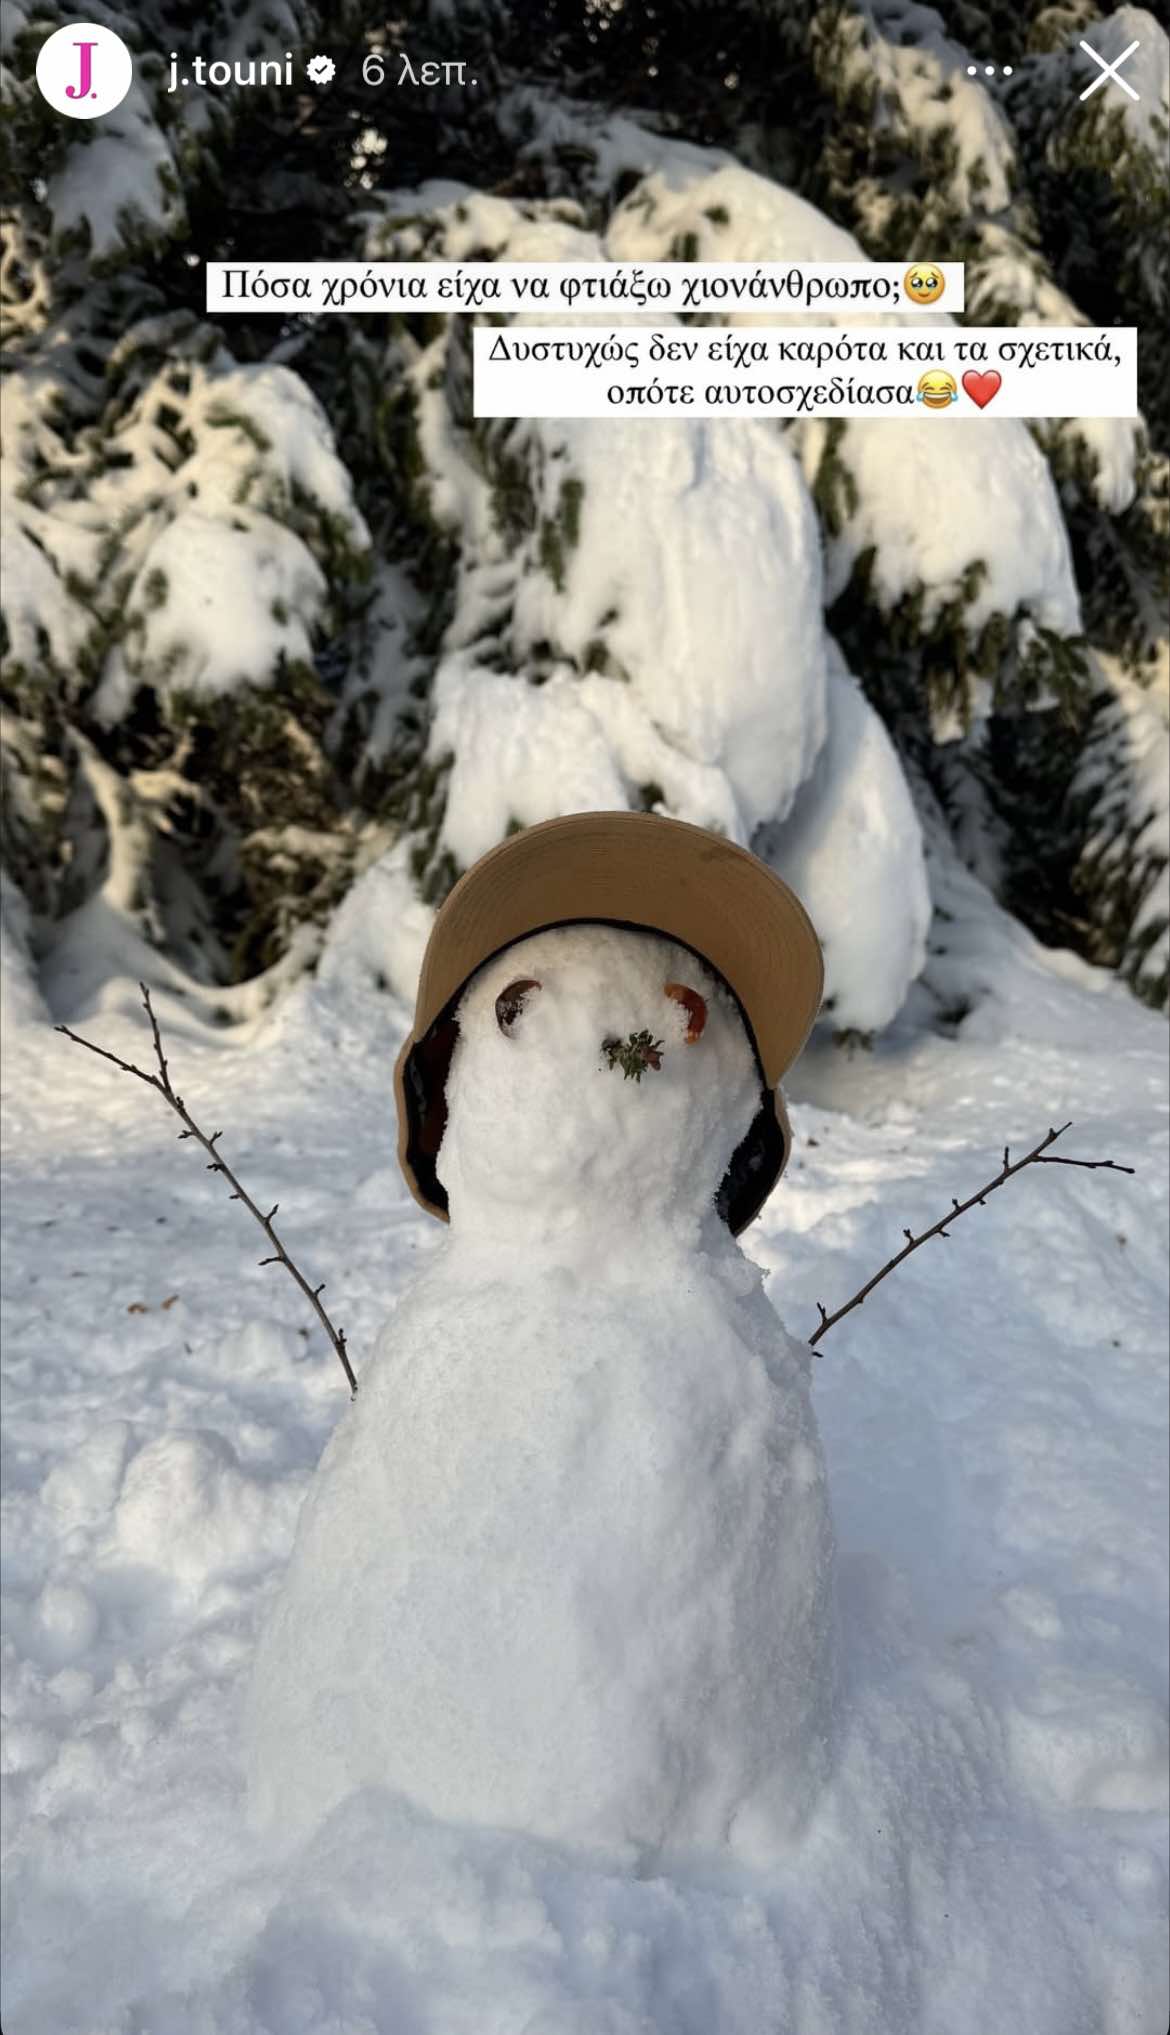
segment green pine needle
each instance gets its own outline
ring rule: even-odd
[[[654,1040],[648,1029],[636,1033],[632,1032],[624,1043],[613,1037],[603,1042],[603,1050],[607,1057],[610,1068],[620,1065],[623,1070],[624,1078],[639,1081],[648,1066],[660,1070],[663,1039]]]

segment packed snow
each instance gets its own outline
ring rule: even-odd
[[[542,638],[585,665],[587,644],[604,632],[607,653],[638,699],[649,722],[684,756],[723,767],[748,833],[764,818],[783,817],[821,747],[825,728],[820,542],[811,502],[792,454],[769,425],[750,422],[732,432],[706,420],[662,421],[638,440],[634,458],[625,419],[556,423],[543,473],[547,517],[567,484],[580,486],[579,541],[566,547],[563,593],[547,573],[527,573],[518,586],[512,638],[521,659]]]
[[[623,453],[625,427],[598,420],[526,426],[513,434],[508,456],[526,463],[541,519],[538,534],[519,547],[489,529],[484,483],[463,454],[443,442],[445,410],[433,401],[424,410],[428,446],[446,480],[435,499],[458,518],[466,544],[458,607],[436,675],[430,758],[455,753],[441,837],[463,867],[502,835],[509,813],[530,822],[562,812],[628,803],[627,788],[659,784],[675,816],[719,829],[745,845],[761,820],[785,816],[821,748],[825,732],[825,652],[820,541],[809,495],[794,455],[768,426],[748,423],[730,434],[703,422],[657,423],[633,462]],[[507,655],[518,676],[501,675],[497,634],[480,643],[493,610],[507,617]],[[537,689],[522,682],[538,655],[552,661],[551,677]],[[548,531],[561,532],[550,560]]]
[[[615,767],[601,726],[579,697],[571,672],[556,672],[542,687],[532,687],[510,675],[484,672],[467,653],[455,653],[445,659],[436,673],[429,747],[432,756],[454,755],[440,840],[464,868],[504,836],[512,819],[527,825],[549,817],[548,804],[552,787],[562,813],[617,808],[625,805],[624,781]]]
[[[333,1351],[246,1217],[194,1156],[156,1095],[52,1031],[28,987],[16,923],[5,950],[5,2029],[18,2035],[604,2035],[988,2035],[1161,2035],[1166,2023],[1166,1458],[1167,1098],[1165,1025],[1104,973],[1035,945],[955,859],[940,825],[926,828],[935,917],[925,970],[872,1052],[847,1053],[817,1033],[788,1082],[797,1145],[786,1176],[741,1242],[792,1338],[802,1338],[900,1246],[902,1225],[922,1227],[1065,1119],[1067,1155],[1131,1163],[1136,1175],[1033,1166],[913,1257],[819,1343],[811,1383],[838,1543],[839,1716],[831,1763],[805,1829],[750,1866],[713,1849],[647,1870],[480,1816],[474,1799],[419,1804],[407,1789],[363,1784],[303,1843],[262,1839],[248,1829],[243,1717],[260,1634],[284,1585],[297,1515],[331,1435],[333,1461],[381,1403],[393,1452],[407,1377],[443,1390],[442,1350],[399,1339],[421,1273],[433,1346],[468,1330],[439,1303],[449,1233],[414,1204],[395,1168],[390,1074],[408,1008],[378,983],[411,976],[424,927],[409,925],[397,956],[393,870],[369,870],[338,919],[318,976],[239,1028],[215,1031],[164,990],[155,997],[180,1090],[259,1199],[347,1332],[368,1402],[351,1406]],[[131,981],[52,1014],[145,1066],[150,1042]],[[548,1406],[558,1362],[535,1322],[515,1321],[515,1373],[508,1369],[499,1312],[491,1331],[524,1452],[523,1378]],[[377,1560],[376,1536],[359,1516],[337,1547],[333,1620]],[[563,1510],[538,1513],[572,1565],[572,1514],[596,1521],[582,1462]],[[620,1260],[633,1294],[659,1290],[660,1271],[634,1227]],[[613,1678],[646,1673],[645,1634],[613,1626]],[[607,1260],[578,1286],[582,1319],[593,1319],[617,1267]],[[618,1102],[663,1108],[663,1094],[606,1073]],[[633,1391],[656,1347],[652,1317],[631,1355]],[[730,1295],[724,1323],[695,1317],[697,1348],[737,1318]],[[489,1434],[506,1416],[485,1384],[481,1414]],[[676,1384],[699,1375],[685,1347]],[[498,1655],[483,1695],[499,1702]]]
[[[900,422],[863,420],[849,423],[846,453],[857,496],[838,533],[826,543],[826,590],[830,600],[843,588],[859,555],[873,549],[873,587],[881,605],[892,607],[906,594],[921,590],[925,624],[957,597],[961,579],[977,560],[982,568],[976,592],[963,610],[966,626],[975,631],[993,614],[1011,615],[1021,607],[1042,626],[1065,635],[1080,631],[1080,609],[1068,536],[1050,469],[1023,422],[988,418],[964,428],[959,452],[940,458],[930,442],[931,418],[922,416]]]
[[[489,961],[462,998],[438,1171],[450,1198],[450,1234],[395,1311],[325,1456],[304,1512],[286,1583],[259,1647],[246,1734],[259,1814],[282,1838],[316,1824],[361,1786],[390,1787],[432,1815],[578,1846],[651,1877],[676,1856],[770,1858],[806,1819],[826,1771],[833,1712],[831,1542],[821,1453],[808,1398],[809,1352],[785,1333],[711,1201],[759,1105],[759,1076],[734,1000],[684,948],[621,928],[583,927],[540,933]],[[634,1082],[605,1060],[602,1040],[648,1029],[662,1042],[661,1063]],[[664,992],[668,981],[699,992],[707,1006],[701,1037],[684,1044],[688,1012]],[[516,979],[533,982],[513,1023],[498,1023],[495,999]]]
[[[830,644],[827,741],[785,822],[762,828],[752,846],[798,893],[816,925],[824,954],[826,1003],[860,1029],[877,1031],[892,1020],[924,963],[931,908],[921,830],[907,783],[889,735],[835,648]]]

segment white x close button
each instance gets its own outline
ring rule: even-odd
[[[1086,52],[1101,67],[1101,75],[1093,79],[1087,88],[1079,94],[1080,100],[1084,100],[1110,80],[1117,85],[1135,101],[1140,100],[1140,94],[1123,78],[1119,75],[1120,67],[1140,46],[1140,40],[1134,39],[1116,59],[1108,60],[1083,39],[1079,43],[1080,49]]]

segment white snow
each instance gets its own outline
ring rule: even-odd
[[[345,997],[357,987],[366,992],[372,987],[388,987],[401,1002],[413,1009],[421,963],[435,912],[421,900],[410,868],[409,839],[404,836],[356,879],[331,919],[322,946],[316,977],[319,988]]]
[[[889,607],[917,586],[924,591],[923,618],[928,624],[956,594],[965,569],[979,560],[986,569],[963,616],[973,632],[993,613],[1009,615],[1023,607],[1037,624],[1066,635],[1080,630],[1080,610],[1068,537],[1051,471],[1023,422],[991,419],[962,428],[960,444],[943,455],[930,436],[932,419],[920,416],[895,425],[887,420],[851,421],[842,454],[857,486],[858,505],[826,547],[827,598],[841,591],[859,554],[875,546],[873,587],[880,603]],[[819,454],[820,440],[811,432],[803,439],[807,472]]]
[[[146,1441],[131,1458],[121,1478],[105,1553],[113,1574],[122,1562],[138,1570],[162,1570],[167,1582],[198,1597],[212,1580],[263,1567],[270,1548],[279,1546],[296,1515],[299,1490],[284,1491],[285,1505],[274,1503],[274,1495],[257,1476],[244,1470],[230,1441],[216,1429],[174,1431]]]
[[[713,2035],[988,2035],[1162,2035],[1166,2022],[1165,1937],[1167,1096],[1165,1026],[1103,972],[1035,946],[927,830],[936,919],[925,971],[871,1054],[813,1041],[789,1081],[797,1148],[786,1176],[743,1242],[794,1336],[804,1336],[899,1247],[902,1224],[923,1226],[1066,1118],[1068,1155],[1126,1161],[1137,1175],[1033,1166],[914,1257],[823,1339],[812,1379],[839,1545],[841,1695],[836,1764],[805,1835],[763,1869],[675,1865],[647,1879],[524,1834],[426,1814],[388,1789],[361,1789],[305,1848],[282,1861],[247,1835],[239,1720],[259,1627],[280,1584],[295,1511],[330,1431],[357,1427],[336,1359],[284,1273],[256,1268],[263,1240],[196,1160],[156,1096],[22,1013],[5,1031],[5,2024],[16,2035],[322,2035]],[[411,974],[374,869],[332,945],[330,971],[237,1033],[210,1033],[177,998],[157,997],[181,1090],[265,1205],[346,1331],[361,1373],[406,1362],[391,1309],[448,1234],[413,1204],[394,1168],[390,1071],[406,1008],[374,987],[372,956]],[[129,981],[81,1029],[144,1065],[150,1048]],[[217,1505],[207,1435],[259,1521],[253,1560]],[[182,1518],[130,1533],[154,1470],[181,1464]],[[372,1557],[359,1532],[338,1553],[338,1595]]]
[[[260,363],[196,378],[192,393],[188,427],[201,438],[198,465],[183,478],[197,480],[203,499],[225,513],[244,501],[274,515],[289,511],[294,490],[299,489],[313,507],[338,517],[355,546],[368,545],[369,533],[355,505],[352,479],[336,452],[331,425],[320,402],[299,375],[286,367]]]
[[[818,760],[785,823],[763,829],[753,846],[798,893],[816,925],[825,957],[825,997],[859,1029],[879,1030],[893,1018],[924,962],[931,907],[920,827],[902,768],[883,724],[833,646],[829,683],[829,734]]]
[[[97,703],[98,712],[112,720],[126,710],[138,671],[167,671],[167,688],[209,695],[275,679],[281,656],[303,663],[313,654],[310,628],[325,601],[326,578],[300,539],[271,518],[237,510],[233,521],[187,509],[176,514],[146,550],[128,600],[142,621],[132,655],[117,654]],[[151,604],[148,587],[152,575],[161,575],[167,592],[158,607]]]
[[[563,593],[548,573],[528,571],[517,588],[513,639],[520,656],[542,639],[583,664],[589,641],[599,635],[642,706],[647,721],[687,758],[723,768],[747,831],[764,818],[783,817],[814,760],[824,735],[824,664],[820,545],[815,516],[796,463],[778,433],[757,422],[729,432],[707,421],[662,421],[640,439],[633,459],[625,421],[583,420],[550,428],[542,513],[552,517],[567,480],[582,483],[579,543],[566,543]]]
[[[668,153],[614,212],[606,229],[605,248],[609,259],[629,261],[667,259],[672,245],[683,235],[695,235],[698,245],[695,261],[866,261],[857,239],[796,193],[712,151],[689,150]]]
[[[49,656],[60,669],[70,670],[84,642],[89,624],[84,611],[66,589],[56,563],[47,547],[53,537],[51,519],[38,513],[34,505],[15,500],[6,491],[0,507],[0,549],[4,558],[3,613],[8,632],[8,655],[14,664],[26,668],[39,666],[43,656],[39,635],[42,630]]]
[[[312,631],[324,611],[328,583],[312,549],[324,517],[334,518],[356,550],[368,547],[370,535],[354,503],[352,481],[334,449],[331,429],[319,402],[295,373],[279,365],[234,366],[222,355],[209,368],[192,363],[185,395],[153,378],[119,424],[118,442],[136,455],[132,469],[115,469],[96,484],[110,516],[130,474],[131,508],[119,564],[133,573],[126,600],[127,638],[111,652],[92,705],[99,718],[113,722],[125,712],[144,668],[161,687],[214,694],[246,684],[272,685],[285,661],[305,661],[312,653]],[[162,400],[170,405],[190,439],[179,463],[155,415]],[[64,513],[47,520],[50,541],[69,532]],[[152,495],[142,498],[146,482],[157,483]]]
[[[540,531],[517,549],[492,530],[482,481],[451,442],[445,407],[433,402],[423,412],[428,457],[436,459],[435,509],[464,533],[467,550],[455,616],[436,676],[428,755],[455,754],[442,838],[464,866],[501,836],[511,815],[527,822],[574,810],[628,805],[642,783],[658,782],[672,813],[746,842],[760,820],[787,813],[820,748],[825,728],[821,549],[815,518],[800,469],[778,433],[751,423],[730,434],[703,422],[656,422],[634,461],[625,456],[624,427],[601,420],[528,426],[509,454],[526,462],[543,528],[557,529],[558,557],[542,564]],[[475,644],[493,610],[508,614],[507,649],[515,677],[486,665]],[[544,685],[524,683],[539,654],[554,664]]]
[[[540,819],[585,803],[626,805],[623,784],[660,783],[672,812],[746,841],[760,820],[784,815],[820,749],[825,726],[821,551],[816,518],[798,466],[779,433],[750,421],[728,433],[704,421],[657,421],[628,459],[628,425],[602,420],[535,422],[511,430],[506,450],[531,485],[540,526],[519,546],[496,530],[479,447],[471,447],[435,377],[449,366],[450,342],[440,337],[409,362],[431,513],[462,542],[456,603],[437,680],[441,725],[431,730],[432,759],[451,746],[454,729],[475,727],[488,752],[487,768],[457,763],[443,841],[464,861],[497,838],[490,816],[508,802],[501,775],[517,775],[515,815]],[[783,216],[799,250],[820,232],[831,255],[856,247],[803,201],[709,153],[679,147],[645,188],[655,214],[619,207],[602,242],[548,208],[544,217],[460,185],[431,184],[387,197],[385,218],[372,220],[366,246],[371,258],[416,253],[421,213],[440,237],[428,247],[457,260],[485,246],[510,260],[657,257],[671,236],[672,207],[684,206],[688,220],[737,199],[743,208],[740,253]],[[502,687],[499,673],[469,654],[494,618],[492,649],[526,672],[537,653],[592,680],[575,713],[560,687],[561,713]],[[501,731],[492,733],[489,703],[504,705]],[[555,531],[556,558],[549,559],[546,530]]]
[[[538,688],[521,676],[483,671],[467,653],[455,652],[438,666],[432,695],[434,714],[428,746],[431,757],[454,753],[440,840],[464,868],[504,836],[512,818],[526,825],[560,814],[625,807],[624,782],[614,766],[602,727],[578,697],[571,673],[556,673]]]
[[[1111,514],[1119,515],[1133,503],[1137,489],[1139,462],[1145,443],[1144,424],[1124,419],[1087,418],[1074,421],[1060,419],[1063,429],[1056,432],[1058,438],[1066,432],[1084,441],[1094,463],[1092,491],[1097,502]]]
[[[135,81],[121,104],[103,118],[100,129],[83,144],[69,148],[61,168],[49,179],[46,197],[56,235],[75,234],[80,225],[88,234],[88,253],[92,259],[108,258],[137,236],[161,238],[181,231],[187,210],[178,192],[179,172],[166,135],[156,120],[148,90]]]
[[[15,374],[3,408],[7,470],[35,475],[34,500],[6,498],[4,509],[4,614],[15,659],[35,665],[42,630],[53,658],[72,680],[81,646],[95,635],[95,615],[74,589],[79,582],[95,612],[107,609],[118,582],[125,637],[110,650],[91,708],[110,722],[125,713],[144,669],[160,687],[217,693],[242,684],[271,685],[286,662],[306,661],[326,606],[327,581],[317,557],[333,547],[325,542],[325,521],[358,552],[371,541],[322,406],[294,372],[278,365],[237,366],[223,350],[206,362],[179,358],[143,374],[135,350],[174,346],[184,327],[161,319],[140,322],[111,353],[110,363],[136,392],[111,422],[101,413],[99,392],[77,420],[79,443],[65,448],[51,421],[51,399],[61,388],[41,373]],[[77,494],[75,472],[115,453]],[[102,542],[113,527],[121,540],[103,563]]]
[[[314,1481],[283,1591],[259,1647],[246,1727],[259,1815],[284,1840],[318,1822],[360,1786],[390,1787],[430,1814],[584,1848],[648,1873],[687,1853],[773,1858],[806,1819],[825,1774],[832,1718],[831,1545],[821,1454],[808,1400],[809,1353],[782,1331],[749,1265],[709,1204],[758,1106],[758,1074],[734,1003],[689,952],[652,936],[594,927],[548,932],[522,942],[482,968],[462,1001],[439,1171],[450,1197],[450,1237],[397,1307]],[[649,1027],[664,1041],[661,1067],[632,1082],[605,1063],[600,1041]],[[541,985],[505,1036],[494,1001],[508,982],[533,975]],[[702,1038],[685,1045],[686,1013],[663,989],[682,981],[708,999]]]

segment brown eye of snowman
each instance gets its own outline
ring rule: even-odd
[[[533,978],[520,978],[509,984],[495,999],[495,1012],[500,1031],[506,1036],[510,1035],[512,1026],[523,1008],[530,992],[541,989],[541,983]]]
[[[699,993],[681,983],[669,982],[665,985],[665,994],[684,1006],[688,1015],[688,1026],[684,1041],[689,1044],[699,1041],[705,1026],[707,1017],[707,1004]]]

